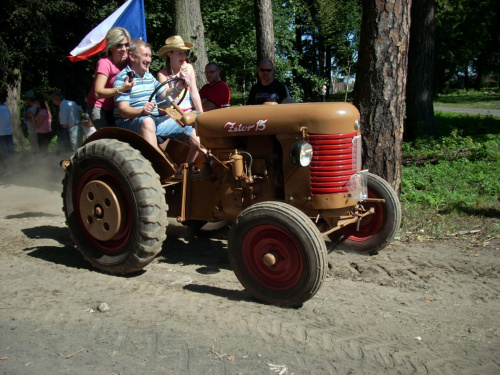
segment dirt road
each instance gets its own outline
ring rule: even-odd
[[[0,374],[282,374],[500,374],[500,283],[499,279],[500,243],[499,238],[479,239],[471,235],[465,238],[416,243],[397,241],[378,255],[369,257],[338,250],[329,253],[329,277],[317,295],[298,309],[285,309],[262,304],[252,299],[238,282],[229,266],[225,239],[205,237],[188,239],[186,230],[172,221],[161,254],[143,273],[130,277],[111,276],[92,270],[74,247],[65,226],[60,197],[62,170],[37,166],[20,175],[0,181],[0,292]]]

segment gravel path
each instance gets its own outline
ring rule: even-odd
[[[496,117],[500,117],[500,110],[496,109],[471,108],[455,107],[449,107],[439,106],[434,108],[435,111],[450,112],[458,113],[471,114],[490,115]]]

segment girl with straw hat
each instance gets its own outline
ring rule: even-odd
[[[194,109],[199,112],[203,112],[201,101],[196,83],[196,78],[194,70],[191,64],[187,63],[186,59],[187,55],[187,51],[194,47],[194,43],[184,42],[181,36],[176,35],[166,39],[165,44],[158,52],[158,56],[165,57],[165,67],[160,70],[157,75],[158,81],[163,82],[169,79],[177,77],[184,78],[185,82],[184,86],[187,91],[186,95],[182,103],[177,103],[184,112],[190,112]]]

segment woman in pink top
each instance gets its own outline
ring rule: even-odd
[[[39,110],[35,118],[33,119],[36,129],[39,147],[39,152],[47,153],[49,144],[52,138],[52,134],[51,123],[52,117],[50,109],[43,95],[38,94],[35,98],[35,103]]]
[[[96,129],[114,125],[113,111],[114,109],[114,97],[117,93],[129,90],[134,84],[127,78],[121,87],[114,88],[113,83],[117,74],[128,64],[128,53],[131,37],[129,33],[125,28],[119,27],[112,27],[106,35],[106,56],[102,58],[98,61],[95,73],[93,85],[88,95],[87,100],[89,107],[93,107],[90,112],[90,117]]]

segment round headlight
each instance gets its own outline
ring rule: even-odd
[[[311,145],[305,141],[299,141],[292,145],[290,152],[290,156],[291,160],[295,165],[299,166],[304,167],[309,165],[312,159],[313,153],[313,149]]]

